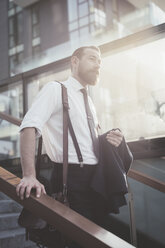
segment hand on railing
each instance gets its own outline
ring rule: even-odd
[[[35,189],[36,191],[36,197],[39,198],[42,194],[46,194],[46,192],[43,184],[42,184],[33,176],[27,176],[23,177],[18,185],[17,184],[16,191],[17,195],[21,198],[22,201],[25,198],[29,198],[30,194],[32,189]]]

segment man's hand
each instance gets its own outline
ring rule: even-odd
[[[118,147],[121,143],[123,139],[123,134],[117,129],[118,130],[113,130],[108,133],[106,137],[107,141],[116,147]]]
[[[46,193],[43,183],[42,185],[34,176],[27,176],[23,177],[18,185],[17,184],[16,191],[17,194],[21,199],[22,200],[25,198],[23,197],[27,198],[29,197],[32,189],[36,189],[36,197],[40,197],[42,193],[43,194],[47,194]]]

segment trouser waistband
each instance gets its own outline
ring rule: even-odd
[[[55,166],[61,166],[64,164],[60,163],[59,163],[51,161],[47,154],[43,154],[41,160],[42,162],[46,164],[50,163]],[[98,165],[96,164],[90,164],[78,163],[80,164],[74,163],[69,163],[68,166],[71,167],[83,168],[84,167],[94,167],[92,166],[96,167]]]
[[[75,167],[79,168],[88,167],[95,167],[98,165],[96,164],[80,164],[70,163],[69,162],[68,167],[72,168]],[[57,166],[63,166],[63,164],[62,163],[58,163],[54,162],[54,165]]]

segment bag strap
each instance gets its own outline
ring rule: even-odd
[[[67,202],[67,184],[68,166],[68,112],[69,108],[68,99],[67,91],[66,87],[62,84],[60,82],[62,91],[63,112],[63,191],[64,203]]]
[[[37,156],[35,170],[36,168],[36,178],[39,179],[39,175],[41,167],[41,159],[42,145],[42,135],[39,139],[38,144]]]
[[[69,106],[68,99],[67,88],[61,83],[57,81],[55,82],[57,82],[61,85],[62,93],[63,114],[63,194],[65,197],[63,198],[66,198],[67,192],[67,185],[68,165],[68,127],[70,132],[79,162],[81,167],[83,166],[83,159],[77,140],[72,124],[70,119],[69,112]],[[39,139],[37,156],[36,167],[36,173],[38,179],[39,175],[41,167],[41,162],[42,142],[42,135]]]
[[[64,199],[66,198],[67,190],[67,182],[68,164],[68,116],[69,116],[68,112],[69,108],[67,91],[66,87],[62,84],[60,82],[56,81],[56,82],[60,83],[62,92],[62,96],[63,112],[63,195],[65,196]],[[37,155],[36,166],[36,177],[39,178],[39,175],[41,167],[41,161],[42,143],[42,136],[39,138]]]
[[[64,85],[57,81],[55,81],[61,84],[62,90],[63,108],[63,145],[63,167],[64,165],[63,171],[64,175],[63,176],[63,184],[67,185],[67,181],[68,161],[68,126],[69,128],[70,134],[72,138],[73,142],[76,152],[78,160],[80,164],[80,166],[83,166],[83,158],[79,147],[75,133],[73,128],[69,114],[69,107],[68,98],[67,89]],[[67,163],[67,167],[66,164],[66,162]],[[65,165],[64,163],[65,160]],[[66,161],[67,159],[67,162]]]

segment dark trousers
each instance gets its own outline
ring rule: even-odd
[[[68,169],[68,179],[67,183],[68,193],[68,199],[71,210],[72,209],[85,217],[99,225],[103,226],[104,224],[104,220],[106,211],[105,210],[101,199],[97,193],[93,191],[90,187],[90,183],[93,175],[95,171],[97,165],[85,165],[81,168],[79,165],[75,164],[69,164]],[[55,191],[60,191],[62,188],[62,165],[60,164],[54,163],[55,168],[55,172],[53,178],[55,185]],[[74,243],[69,246],[69,248],[80,248],[77,244]]]

